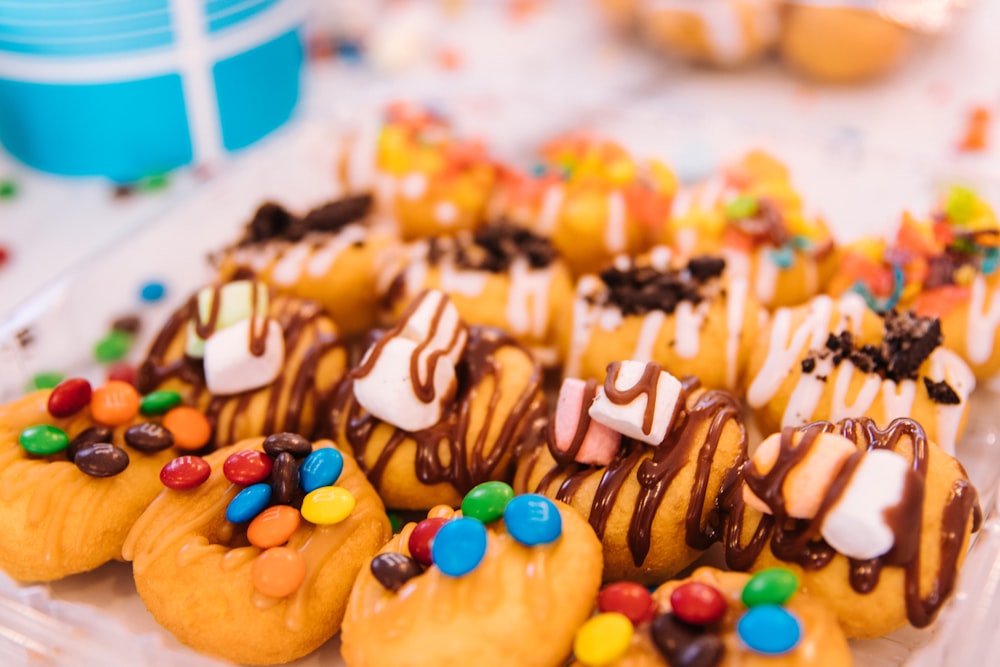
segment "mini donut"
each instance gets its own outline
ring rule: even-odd
[[[391,270],[383,302],[395,321],[416,296],[426,289],[439,289],[445,292],[467,323],[500,328],[509,333],[549,365],[556,363],[557,329],[572,298],[573,282],[568,269],[556,254],[550,241],[525,229],[503,224],[489,224],[471,234],[434,238],[413,244],[402,261],[403,267]]]
[[[622,256],[598,275],[583,276],[578,282],[571,312],[560,334],[565,377],[603,378],[608,363],[620,359],[650,360],[658,362],[674,375],[697,375],[706,387],[734,389],[739,385],[764,313],[751,293],[745,280],[725,278],[726,261],[718,257],[700,256],[685,260],[674,256],[663,246],[635,259]]]
[[[663,390],[659,383],[645,382],[646,414],[673,415],[662,438],[652,443],[624,433],[619,424],[611,434],[594,432],[595,425],[601,430],[603,417],[594,412],[595,396],[619,385],[619,369],[636,361],[612,365],[602,387],[591,379],[574,401],[562,394],[545,444],[527,451],[520,460],[514,486],[517,491],[537,492],[569,504],[587,518],[604,545],[604,580],[625,579],[650,584],[660,583],[687,567],[717,540],[719,526],[713,515],[718,492],[745,460],[747,436],[738,399],[728,393],[700,388],[697,380],[690,377],[676,383],[679,392],[674,396]],[[663,370],[653,363],[640,365],[658,375]],[[569,424],[564,429],[562,411],[569,405]],[[606,444],[591,439],[601,435]]]
[[[535,421],[545,418],[541,368],[528,351],[499,329],[465,325],[444,293],[430,289],[415,300],[396,326],[384,333],[338,387],[330,403],[330,432],[343,449],[351,451],[389,508],[408,510],[425,510],[439,504],[455,506],[465,493],[481,482],[510,479],[516,449],[535,436]]]
[[[781,592],[791,596],[775,609],[772,603],[764,613],[766,618],[790,619],[798,626],[799,638],[785,635],[771,626],[755,627],[752,611],[757,605],[748,606],[743,600],[746,591],[756,589],[765,578],[787,580],[791,572],[782,568],[754,578],[745,573],[727,572],[709,567],[700,567],[686,578],[665,583],[650,594],[627,583],[610,584],[599,593],[598,614],[579,633],[576,642],[580,655],[576,655],[572,667],[665,667],[673,665],[696,665],[700,667],[764,667],[779,665],[790,667],[851,665],[852,660],[848,643],[834,616],[821,601],[796,587]],[[624,624],[609,623],[603,618],[610,614],[623,614],[636,623],[633,632]],[[620,655],[609,661],[593,661],[594,657],[606,658],[607,646],[612,643],[618,647]],[[780,643],[781,652],[763,652],[762,641],[767,644]],[[642,616],[635,619],[639,599],[648,605]]]
[[[748,363],[746,399],[762,431],[770,432],[819,420],[869,416],[882,426],[901,416],[915,419],[945,451],[952,454],[965,425],[969,397],[976,384],[972,372],[959,356],[943,346],[940,322],[933,318],[922,318],[909,311],[878,314],[868,308],[860,296],[851,292],[835,300],[824,294],[797,308],[777,310],[767,330],[759,338]]]
[[[761,469],[757,455],[744,469],[742,477],[720,503],[728,514],[725,543],[727,565],[736,570],[758,570],[780,565],[793,571],[811,595],[823,601],[835,614],[848,637],[875,638],[909,624],[918,627],[928,626],[951,593],[971,535],[982,519],[976,492],[960,463],[934,444],[914,420],[898,419],[882,430],[869,418],[811,424],[773,436],[768,465]],[[831,464],[830,449],[846,438],[848,454]],[[810,480],[796,485],[793,476],[799,474]]]
[[[466,522],[468,528],[484,525],[471,518],[463,517],[446,507],[435,507],[424,522],[407,524],[361,572],[354,587],[343,624],[342,651],[347,667],[416,667],[426,665],[476,665],[480,667],[560,667],[569,652],[576,627],[584,621],[594,603],[601,579],[601,548],[591,529],[577,513],[562,504],[531,496],[521,496],[500,507],[502,519],[487,522],[484,529],[471,530],[483,550],[468,573],[461,574],[436,561],[457,554],[467,558],[466,546],[444,536],[455,521]],[[516,528],[537,517],[527,518],[521,513],[512,519],[511,505],[543,510],[542,519],[557,520],[562,528],[554,539],[541,544],[527,539]],[[423,527],[435,520],[443,523],[431,542],[432,557],[424,568],[412,550]],[[400,562],[401,576],[376,576],[380,563]]]
[[[836,268],[836,249],[833,237],[822,218],[807,215],[801,197],[794,188],[787,167],[774,157],[761,151],[751,151],[738,162],[727,167],[722,177],[683,192],[674,204],[677,213],[665,229],[663,241],[685,256],[716,254],[725,257],[729,276],[748,280],[759,303],[770,308],[799,305],[823,290]]]
[[[226,517],[245,491],[267,484],[257,484],[244,488],[226,478],[228,463],[236,452],[266,452],[276,436],[243,441],[204,457],[212,472],[202,485],[186,490],[164,489],[131,530],[123,551],[125,559],[132,562],[137,591],[156,621],[181,641],[200,652],[234,662],[250,664],[283,664],[313,651],[338,632],[352,584],[362,565],[391,535],[390,523],[380,499],[350,457],[339,457],[343,467],[333,486],[321,487],[291,505],[280,505],[293,515],[303,515],[278,537],[267,535],[267,542],[255,536],[255,523],[233,523]],[[321,517],[323,523],[314,523],[308,510],[310,499],[332,488],[351,498],[347,516]],[[294,435],[315,453],[333,446],[329,441],[312,442]],[[295,452],[303,470],[305,452]],[[261,517],[261,521],[274,520],[276,513]],[[271,565],[280,558],[284,567]],[[272,504],[279,490],[271,493]],[[265,586],[282,586],[280,591]]]
[[[664,51],[696,63],[726,67],[745,65],[771,50],[777,39],[779,31],[778,0],[644,0],[639,2],[639,20],[650,42]]]
[[[0,407],[0,519],[5,527],[0,538],[0,568],[19,581],[51,581],[92,569],[121,556],[121,548],[130,527],[160,490],[159,470],[176,455],[170,433],[163,428],[161,417],[139,415],[140,397],[127,383],[113,382],[93,390],[85,380],[73,378],[52,389],[37,391]],[[71,412],[58,408],[71,393],[77,397]]]
[[[495,215],[550,238],[559,253],[575,275],[600,271],[612,258],[622,253],[635,254],[646,250],[667,220],[676,186],[676,178],[666,166],[655,160],[641,160],[633,157],[621,146],[605,139],[584,134],[572,134],[557,138],[542,148],[540,161],[530,175],[510,174],[504,186],[499,189],[493,208]]]
[[[846,248],[838,266],[837,279],[830,283],[829,293],[838,295],[849,290],[860,293],[874,309],[911,308],[923,316],[940,318],[945,344],[966,360],[979,380],[989,379],[1000,373],[1000,345],[995,344],[1000,318],[1000,228],[992,208],[973,191],[962,187],[954,187],[947,193],[928,220],[919,220],[905,213],[894,239],[888,242],[877,238],[862,239]]]
[[[498,169],[480,141],[457,137],[448,119],[431,110],[405,103],[396,103],[387,109],[382,127],[376,136],[356,135],[351,138],[338,166],[338,175],[345,190],[352,193],[373,192],[376,215],[406,240],[451,234],[476,228],[483,222],[487,205],[498,176]]]
[[[203,288],[173,313],[156,337],[137,373],[136,385],[143,394],[158,389],[175,390],[206,414],[214,428],[210,444],[229,443],[237,440],[280,431],[292,431],[311,436],[318,422],[318,412],[346,369],[346,354],[335,323],[316,302],[271,292],[264,284],[254,280],[238,280]],[[192,352],[206,355],[202,358],[192,356]]]
[[[904,26],[886,17],[885,12],[877,11],[875,0],[844,0],[840,2],[823,2],[792,0],[785,3],[779,47],[782,59],[800,73],[817,80],[834,83],[852,83],[876,77],[887,72],[900,62],[911,46],[912,36]]]
[[[395,242],[390,234],[369,227],[367,217],[372,207],[371,195],[360,195],[330,202],[299,217],[275,203],[262,204],[246,227],[242,238],[233,245],[223,249],[211,256],[221,282],[243,277],[254,277],[282,293],[317,302],[327,310],[345,336],[360,334],[372,328],[376,322],[378,300],[375,279],[379,258]]]
[[[597,4],[602,12],[616,29],[628,29],[635,27],[638,17],[638,7],[640,0],[597,0]]]

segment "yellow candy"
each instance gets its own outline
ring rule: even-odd
[[[581,626],[574,639],[574,653],[578,660],[589,667],[598,667],[609,664],[624,655],[628,648],[633,634],[633,625],[625,615],[617,612],[601,613],[591,618]]]
[[[658,191],[664,194],[673,194],[677,189],[677,181],[673,172],[661,162],[652,159],[648,164],[649,175],[655,184]]]
[[[636,172],[635,167],[632,162],[626,159],[619,159],[608,165],[606,172],[607,177],[612,184],[617,185],[624,185],[630,183],[635,177]]]
[[[328,486],[316,489],[305,496],[302,503],[301,513],[304,518],[314,524],[319,525],[335,524],[344,521],[351,513],[355,507],[356,501],[352,494],[345,488],[334,486]]]
[[[881,263],[884,252],[884,241],[877,239],[862,239],[851,245],[851,251],[859,254],[876,263]]]
[[[955,284],[962,286],[967,286],[971,284],[975,278],[976,272],[973,266],[969,265],[964,265],[954,272],[954,276]]]

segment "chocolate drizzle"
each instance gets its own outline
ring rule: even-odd
[[[376,428],[383,422],[372,415],[355,400],[353,390],[354,374],[349,374],[336,389],[331,408],[332,432],[343,437],[373,484],[378,488],[387,465],[408,438],[416,444],[415,471],[417,478],[425,485],[449,483],[463,495],[479,483],[504,476],[501,465],[510,465],[515,448],[522,440],[528,443],[535,441],[538,422],[545,412],[544,396],[541,392],[542,375],[540,367],[534,364],[532,373],[509,413],[501,414],[497,408],[504,390],[504,372],[497,354],[504,347],[519,347],[515,341],[500,330],[486,327],[473,326],[468,328],[469,338],[463,355],[456,367],[458,382],[454,401],[437,424],[423,431],[411,432],[395,428],[372,465],[366,466],[366,454]],[[472,423],[472,401],[488,382],[493,387],[481,425]],[[503,424],[494,438],[489,437],[499,419]]]
[[[765,474],[759,473],[751,462],[724,484],[721,507],[729,515],[725,538],[726,560],[729,567],[738,570],[748,570],[767,545],[778,559],[794,563],[807,570],[817,570],[827,566],[838,554],[821,538],[820,529],[824,518],[844,491],[865,450],[910,448],[915,481],[907,482],[902,502],[884,515],[896,538],[892,550],[878,558],[862,561],[849,559],[849,583],[859,593],[869,592],[877,586],[882,569],[890,565],[905,569],[905,594],[908,620],[918,628],[929,624],[954,587],[966,526],[973,519],[973,530],[978,529],[979,509],[976,491],[965,477],[955,481],[942,512],[939,564],[934,583],[925,597],[920,593],[922,528],[923,514],[934,509],[925,506],[925,485],[928,472],[928,444],[923,429],[911,419],[896,419],[885,429],[879,429],[870,418],[845,419],[837,423],[819,422],[783,431],[778,456],[771,470]],[[850,457],[826,494],[815,517],[809,520],[790,518],[785,510],[782,487],[789,472],[808,455],[822,433],[837,433],[857,443],[862,449]],[[743,540],[746,515],[742,492],[743,482],[773,511],[771,515],[763,515],[748,541]],[[796,433],[802,434],[796,445],[794,438]]]
[[[624,267],[612,266],[601,272],[600,277],[608,289],[588,298],[593,302],[598,299],[604,299],[599,305],[610,304],[618,307],[624,315],[643,315],[654,310],[672,314],[679,304],[686,301],[696,304],[711,296],[708,286],[715,285],[725,266],[724,259],[708,257],[695,257],[681,269],[659,270],[651,266],[635,265]]]
[[[697,462],[685,517],[685,532],[687,545],[695,549],[706,549],[722,536],[718,512],[710,512],[707,521],[703,519],[713,461],[726,425],[732,421],[739,429],[742,453],[736,463],[737,469],[745,456],[747,439],[740,404],[733,396],[721,391],[700,391],[698,381],[690,376],[684,378],[674,422],[662,443],[656,447],[625,437],[618,455],[605,469],[572,462],[581,445],[591,419],[584,410],[569,448],[561,452],[555,445],[553,425],[549,424],[548,445],[556,463],[539,481],[535,490],[569,503],[586,480],[593,475],[601,475],[589,512],[589,522],[602,540],[613,507],[623,486],[633,475],[640,485],[627,535],[630,552],[636,567],[643,565],[650,548],[653,521],[673,480],[683,467],[696,455]],[[586,384],[584,404],[592,400],[597,384],[591,381]],[[707,424],[707,430],[703,438],[697,437]]]

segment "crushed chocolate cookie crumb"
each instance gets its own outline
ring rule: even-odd
[[[954,273],[958,267],[957,263],[953,257],[948,254],[931,257],[928,262],[928,272],[923,284],[923,288],[928,290],[950,285],[954,285]]]
[[[134,335],[141,329],[141,319],[136,315],[125,315],[114,320],[111,325],[112,330],[126,333]]]
[[[340,199],[330,202],[310,211],[303,219],[307,231],[328,232],[334,232],[353,222],[360,220],[368,215],[373,205],[373,197],[369,193]]]
[[[272,202],[268,202],[260,206],[252,219],[246,226],[243,236],[237,245],[244,246],[274,239],[280,239],[295,242],[301,240],[308,232],[334,232],[353,222],[363,219],[369,212],[373,204],[373,197],[367,193],[342,199],[327,203],[307,213],[305,217],[299,218],[280,205]]]
[[[722,257],[702,256],[690,260],[687,267],[692,277],[699,281],[703,282],[721,275],[725,267],[725,261]]]
[[[828,380],[828,376],[826,375],[815,375],[816,379],[823,382],[827,382]]]
[[[811,357],[807,357],[801,361],[801,369],[804,374],[808,374],[812,373],[815,369],[816,363],[815,359]]]
[[[758,200],[757,213],[752,217],[735,220],[731,224],[742,232],[752,237],[756,243],[767,243],[779,248],[789,241],[790,235],[786,227],[783,215],[778,205],[765,196]]]
[[[961,399],[955,391],[946,380],[935,382],[924,376],[923,381],[931,400],[936,403],[946,405],[956,405],[961,403]]]
[[[607,301],[619,307],[623,315],[641,315],[654,310],[659,310],[669,314],[674,312],[678,305],[685,301],[698,305],[705,297],[701,291],[707,282],[713,279],[714,275],[701,279],[687,268],[662,272],[648,266],[633,266],[626,268],[612,266],[601,272],[600,277],[608,288]]]
[[[467,251],[460,249],[457,261],[460,267],[487,271],[497,273],[508,270],[516,257],[525,257],[532,269],[542,269],[550,265],[556,258],[556,252],[550,240],[534,233],[527,229],[504,222],[500,222],[482,227],[475,232],[473,239],[475,246],[482,250],[478,257]]]

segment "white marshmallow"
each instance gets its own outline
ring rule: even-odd
[[[907,475],[913,474],[907,459],[889,450],[879,449],[867,452],[853,473],[847,487],[835,505],[828,511],[821,528],[822,537],[838,552],[851,558],[862,560],[874,558],[890,552],[894,543],[894,534],[884,517],[884,512],[900,503],[903,497]]]
[[[355,380],[353,388],[356,401],[377,418],[407,431],[419,431],[430,427],[440,421],[445,400],[450,400],[456,382],[455,367],[443,358],[436,366],[433,380],[434,396],[430,403],[424,402],[415,394],[410,373],[410,359],[416,354],[417,342],[395,336],[381,348],[378,359],[368,374]],[[366,363],[375,347],[369,349],[362,361]]]
[[[269,384],[281,373],[285,356],[283,331],[277,321],[260,317],[254,320],[254,332],[260,332],[266,327],[264,354],[256,357],[250,350],[251,320],[245,319],[214,333],[204,342],[204,370],[207,389],[214,395],[231,395],[258,388]]]
[[[664,439],[675,416],[682,389],[682,385],[680,381],[665,371],[660,370],[656,384],[652,424],[649,434],[643,431],[644,418],[648,402],[651,398],[647,392],[643,392],[628,404],[620,405],[611,401],[606,394],[603,387],[599,387],[594,400],[589,409],[589,414],[594,421],[601,423],[628,437],[653,445],[659,445]],[[641,379],[647,368],[647,363],[629,360],[621,362],[617,376],[613,380],[613,387],[620,392],[632,389]]]
[[[269,297],[266,285],[252,280],[240,280],[224,284],[220,288],[208,287],[201,289],[197,294],[197,322],[207,323],[210,318],[214,300],[217,293],[220,302],[215,324],[216,332],[228,327],[239,321],[248,319],[253,316],[266,317],[269,311]],[[185,354],[190,357],[199,358],[204,355],[205,341],[197,335],[195,321],[188,322]]]
[[[400,337],[420,343],[431,339],[422,351],[418,364],[418,374],[421,381],[425,380],[429,372],[428,361],[431,354],[440,351],[445,351],[444,357],[454,365],[461,359],[468,337],[467,328],[461,319],[457,309],[450,301],[445,293],[438,290],[428,290],[419,299],[402,323]],[[435,312],[443,306],[443,310],[437,324],[436,330],[432,331]]]

